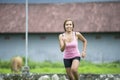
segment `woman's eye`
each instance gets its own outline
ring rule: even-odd
[[[68,25],[73,25],[71,24],[65,24]]]

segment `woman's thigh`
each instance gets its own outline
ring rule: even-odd
[[[73,69],[77,70],[79,66],[80,63],[80,59],[77,58],[78,59],[74,58],[76,59],[73,59],[71,67],[71,69]]]

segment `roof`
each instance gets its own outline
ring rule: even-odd
[[[68,18],[74,21],[75,26],[74,30],[76,31],[85,32],[120,32],[120,2],[106,2],[102,3],[102,2],[97,3],[93,2],[95,3],[66,3],[62,4],[58,3],[54,4],[29,4],[28,12],[29,16],[28,19],[29,24],[28,25],[29,29],[29,33],[51,33],[62,32],[64,31],[63,26],[63,24],[64,20],[68,19]],[[26,22],[25,17],[25,4],[0,4],[0,33],[24,33],[25,31],[25,26]]]

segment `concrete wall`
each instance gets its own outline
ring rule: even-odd
[[[84,33],[83,35],[85,36],[88,41],[87,52],[87,57],[84,59],[94,62],[109,62],[113,61],[120,60],[120,35],[119,35],[120,33]],[[60,34],[49,34],[45,33],[47,34],[29,34],[29,41],[28,54],[30,59],[36,61],[42,61],[49,60],[54,62],[58,62],[58,61],[62,62],[63,53],[60,52],[58,41],[58,35]],[[0,59],[3,60],[8,60],[14,56],[20,55],[21,56],[25,56],[25,43],[24,34],[0,34]],[[82,42],[80,40],[79,42],[79,50],[81,51],[82,46]]]

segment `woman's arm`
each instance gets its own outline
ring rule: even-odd
[[[76,34],[79,40],[81,40],[83,43],[82,55],[83,59],[86,55],[86,53],[87,41],[81,33],[77,32],[76,33]]]
[[[64,39],[63,38],[62,34],[59,35],[59,40],[60,48],[61,52],[63,52],[65,48],[66,44]]]

